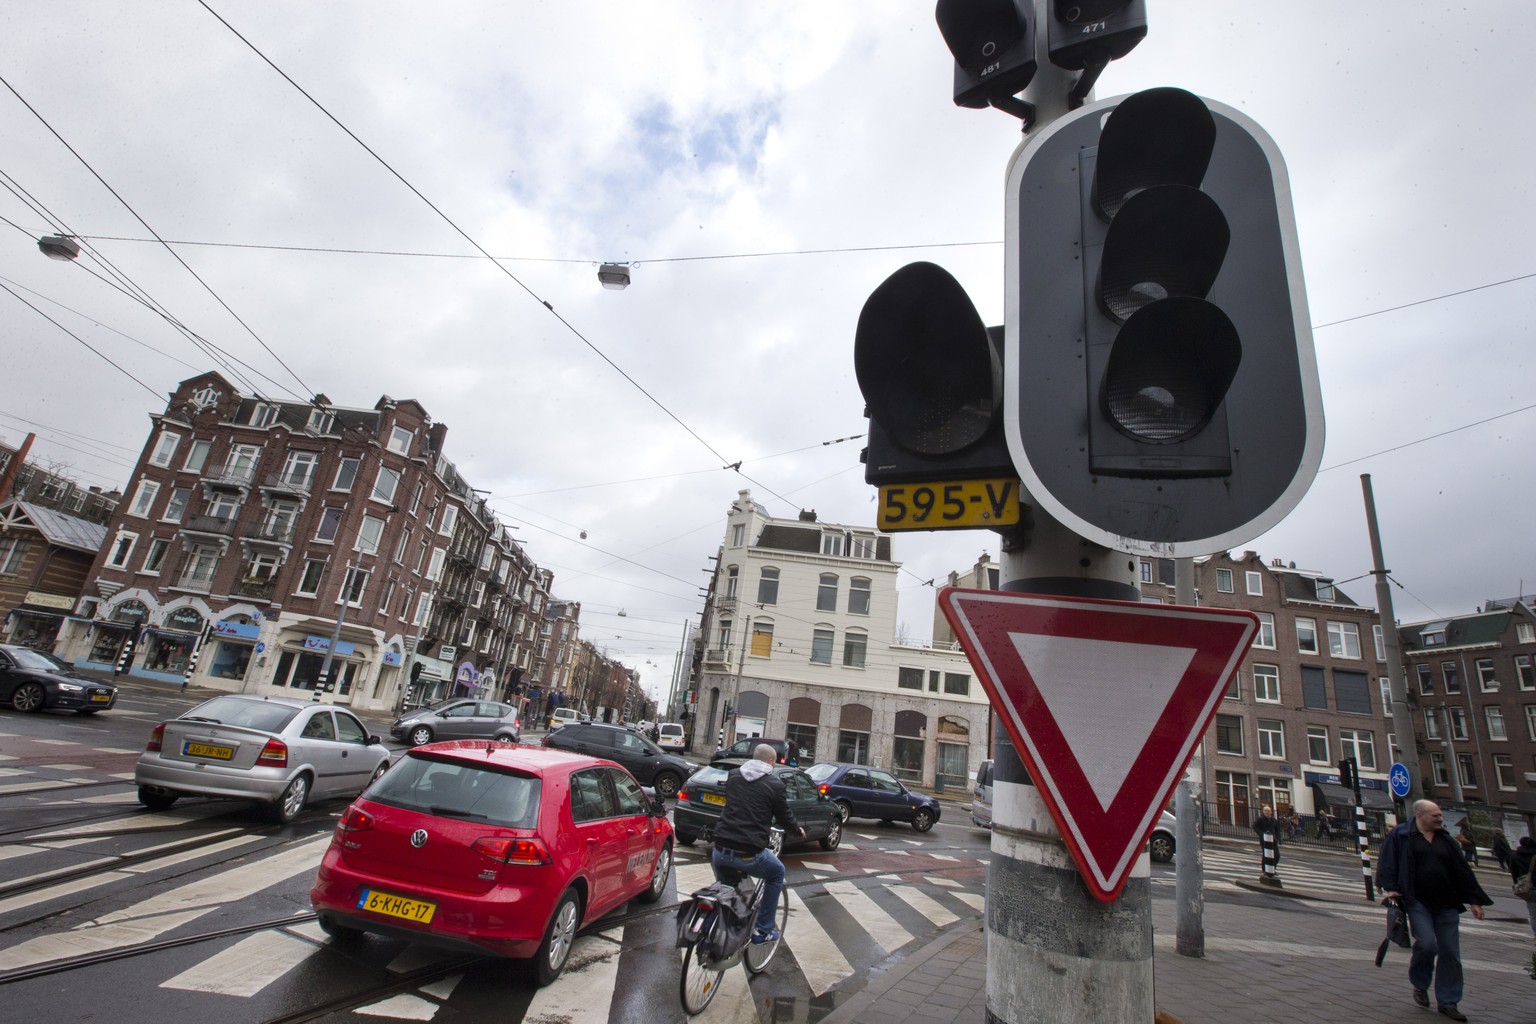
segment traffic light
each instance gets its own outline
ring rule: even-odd
[[[1338,766],[1341,785],[1348,789],[1355,790],[1359,789],[1359,782],[1355,758],[1344,758],[1338,762]]]
[[[413,686],[418,682],[423,671],[424,666],[422,662],[418,661],[412,664],[410,671],[410,682]]]
[[[1034,115],[1033,106],[1016,97],[1029,85],[1037,70],[1033,0],[938,0],[935,15],[941,33],[956,62],[954,100],[957,105],[972,108],[998,107],[1031,123]]]
[[[1042,508],[1078,534],[1108,547],[1171,557],[1200,555],[1236,546],[1266,531],[1295,506],[1315,475],[1324,441],[1321,402],[1286,173],[1274,141],[1242,113],[1177,89],[1161,88],[1091,104],[1053,122],[1026,143],[1010,171],[1006,287],[1009,312],[1004,421],[1011,453],[1027,491]]]
[[[1070,93],[1073,107],[1078,106],[1091,90],[1107,63],[1127,55],[1147,34],[1147,18],[1145,0],[1050,0],[1047,21],[1047,50],[1051,64],[1065,69],[1084,71]]]
[[[1017,524],[1019,513],[1017,478],[1002,428],[1002,329],[987,328],[961,285],[945,269],[922,261],[898,269],[871,294],[859,315],[854,346],[855,371],[870,422],[864,458],[866,482],[881,486],[879,524],[884,529],[989,528]]]

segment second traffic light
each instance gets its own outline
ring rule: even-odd
[[[1005,423],[1015,463],[1033,500],[1075,532],[1104,546],[1172,557],[1206,554],[1247,542],[1278,522],[1302,498],[1318,468],[1324,438],[1321,401],[1284,164],[1272,140],[1243,114],[1177,89],[1161,88],[1092,104],[1053,123],[1025,144],[1009,175],[1007,263],[1009,335]]]

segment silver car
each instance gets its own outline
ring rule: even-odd
[[[264,802],[278,822],[292,822],[311,799],[353,798],[389,768],[388,752],[350,710],[322,703],[275,696],[223,695],[207,700],[180,717],[156,726],[134,770],[140,804],[154,810],[166,809],[184,794],[249,799]]]
[[[513,743],[521,742],[521,729],[517,709],[499,702],[470,698],[448,700],[401,715],[391,726],[390,731],[397,740],[418,746],[438,740],[469,739],[489,739]]]

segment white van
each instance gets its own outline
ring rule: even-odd
[[[678,723],[660,723],[657,744],[662,750],[675,751],[681,751],[685,750],[686,742],[683,727]]]
[[[549,728],[551,732],[555,731],[567,724],[574,724],[579,722],[581,717],[576,710],[568,707],[559,707],[553,711]]]

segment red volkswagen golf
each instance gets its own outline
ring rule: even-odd
[[[531,958],[535,981],[546,985],[562,972],[578,929],[631,899],[654,903],[664,893],[672,864],[673,832],[660,801],[652,803],[628,771],[611,761],[559,751],[480,741],[455,741],[414,748],[348,807],[338,824],[310,895],[322,929],[340,941],[367,932],[514,958]]]

